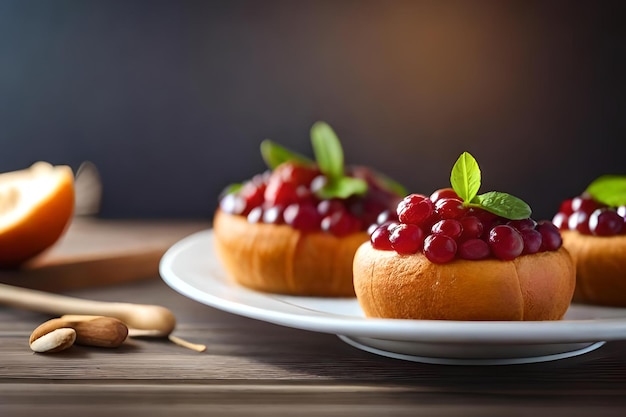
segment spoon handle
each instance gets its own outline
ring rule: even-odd
[[[128,327],[133,329],[153,331],[153,335],[166,336],[173,331],[177,321],[171,311],[161,306],[153,305],[116,302],[107,302],[83,299],[13,286],[0,283],[0,304],[45,313],[59,315],[75,314],[82,315],[97,315],[114,317],[125,322]]]

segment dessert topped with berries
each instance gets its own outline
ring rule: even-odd
[[[626,176],[612,175],[604,175],[595,180],[578,196],[564,200],[561,204],[558,212],[553,219],[553,223],[560,228],[563,238],[563,244],[571,254],[576,264],[577,285],[574,300],[578,302],[626,307]]]
[[[474,157],[465,151],[455,162],[451,176],[451,188],[440,189],[429,196],[417,194],[410,194],[397,205],[396,218],[380,220],[378,225],[372,227],[370,241],[360,246],[354,258],[354,286],[359,303],[368,317],[416,319],[480,320],[556,320],[563,317],[571,301],[575,283],[574,265],[568,251],[562,247],[560,231],[549,221],[532,220],[529,204],[509,194],[500,192],[478,194],[482,174]]]
[[[368,167],[360,166],[345,166],[343,151],[338,138],[330,126],[320,121],[311,128],[311,138],[315,159],[310,159],[268,140],[261,143],[261,153],[270,170],[242,183],[229,186],[222,195],[214,221],[214,228],[217,252],[231,277],[244,286],[263,291],[298,295],[353,296],[352,275],[352,259],[357,247],[368,238],[367,229],[381,214],[395,207],[406,192],[398,183]]]
[[[581,195],[562,201],[558,212],[553,219],[553,223],[562,230],[573,230],[585,235],[604,236],[614,236],[626,233],[626,176],[605,175],[600,177],[591,183]]]
[[[550,221],[536,221],[531,218],[531,209],[525,202],[509,194],[498,192],[478,194],[480,183],[480,170],[474,158],[465,152],[459,158],[453,168],[451,178],[452,188],[439,189],[429,196],[418,194],[408,195],[398,204],[394,220],[385,219],[371,230],[371,241],[373,248],[381,250],[393,250],[403,255],[421,252],[433,263],[446,263],[456,259],[477,260],[491,258],[511,260],[523,255],[558,250],[562,244],[560,233]]]

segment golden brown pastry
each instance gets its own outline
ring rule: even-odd
[[[423,253],[400,255],[392,251],[375,250],[369,242],[359,248],[354,260],[354,283],[361,307],[368,317],[415,319],[474,320],[560,320],[569,307],[574,289],[574,267],[570,257],[565,249],[521,256],[511,261],[505,261],[497,259],[471,260],[458,259],[444,264],[437,264],[428,260]]]
[[[573,301],[605,305],[626,307],[626,235],[610,237],[602,237],[586,235],[573,231],[562,231],[563,244],[570,252],[576,264],[577,274],[577,286]]]
[[[563,245],[571,254],[576,264],[577,276],[577,285],[573,300],[578,302],[611,306],[626,307],[626,176],[602,176],[591,183],[585,192],[578,196],[564,201],[553,221],[561,230],[563,238]]]
[[[367,229],[379,216],[397,203],[401,195],[397,184],[365,167],[343,167],[343,155],[338,140],[328,125],[317,123],[311,132],[317,161],[309,160],[270,142],[264,142],[260,148],[272,171],[255,177],[238,186],[232,187],[221,198],[213,223],[216,252],[230,278],[239,284],[255,290],[274,293],[309,296],[340,297],[354,296],[352,277],[352,263],[355,252],[359,245],[368,239]]]
[[[360,246],[353,261],[354,285],[359,302],[367,317],[410,319],[457,320],[557,320],[562,318],[569,307],[575,287],[575,266],[567,250],[561,247],[562,240],[558,228],[548,221],[535,222],[530,216],[530,206],[509,194],[492,192],[478,195],[480,172],[477,164],[471,155],[464,152],[454,166],[451,178],[453,188],[438,190],[430,196],[410,194],[397,206],[398,221],[385,222],[373,231],[369,241]]]
[[[357,232],[341,238],[325,232],[305,233],[286,225],[276,225],[259,223],[251,224],[242,216],[228,214],[218,210],[214,219],[215,249],[225,268],[233,279],[240,284],[256,290],[274,293],[314,296],[354,296],[352,277],[352,260],[357,248],[369,238],[366,232]]]

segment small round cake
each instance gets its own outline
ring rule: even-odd
[[[577,302],[610,306],[626,307],[626,177],[609,176],[599,178],[590,185],[587,191],[576,197],[563,201],[558,212],[553,219],[554,224],[560,228],[563,239],[563,246],[571,253],[576,265],[577,284],[574,298]]]
[[[258,291],[303,296],[336,297],[355,297],[352,276],[352,262],[357,248],[368,239],[367,228],[392,210],[401,198],[403,187],[369,168],[360,166],[343,167],[343,154],[338,139],[326,124],[316,124],[311,132],[316,158],[314,162],[270,142],[264,142],[260,149],[271,170],[258,175],[223,194],[213,222],[216,252],[230,278],[236,283]]]
[[[463,153],[455,165],[451,178],[453,188],[441,189],[429,196],[417,194],[408,195],[397,207],[398,220],[383,222],[374,229],[369,241],[360,246],[355,256],[353,266],[355,291],[360,305],[368,317],[410,319],[453,320],[557,320],[562,318],[570,305],[575,286],[575,266],[567,250],[563,247],[559,230],[549,221],[537,222],[530,217],[531,209],[526,203],[508,194],[495,192],[477,195],[480,178],[479,167],[471,155]]]

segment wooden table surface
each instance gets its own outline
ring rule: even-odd
[[[44,314],[0,306],[0,416],[109,416],[113,415],[152,416],[192,415],[251,416],[389,416],[394,415],[459,416],[547,415],[554,416],[626,416],[626,342],[613,342],[580,357],[536,364],[497,366],[451,366],[414,363],[377,356],[349,346],[333,335],[297,330],[234,315],[198,303],[180,295],[155,276],[148,279],[99,287],[67,290],[62,293],[90,299],[164,305],[173,311],[179,321],[174,335],[207,346],[207,351],[199,353],[160,339],[130,339],[117,349],[76,346],[57,354],[35,354],[28,347],[28,338],[34,328],[51,317]]]

